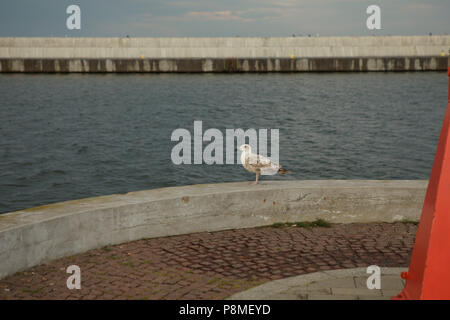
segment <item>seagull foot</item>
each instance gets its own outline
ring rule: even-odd
[[[259,184],[255,181],[251,182],[249,182],[249,185],[255,185]]]

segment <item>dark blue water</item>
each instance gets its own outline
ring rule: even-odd
[[[253,74],[143,75],[0,75],[0,213],[66,200],[162,187],[192,184],[251,180],[255,177],[238,165],[174,165],[170,157],[172,148],[176,143],[170,140],[172,130],[185,128],[193,132],[193,120],[203,120],[203,129],[216,128],[225,132],[225,128],[278,128],[280,132],[280,162],[292,172],[286,176],[264,176],[263,179],[428,179],[447,102],[447,77],[445,73],[336,73],[332,74]]]

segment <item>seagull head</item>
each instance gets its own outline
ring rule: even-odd
[[[244,144],[240,146],[239,149],[240,150],[243,152],[251,152],[251,148],[249,144]]]

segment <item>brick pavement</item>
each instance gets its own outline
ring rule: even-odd
[[[268,281],[324,270],[363,267],[374,264],[383,267],[403,267],[408,265],[416,231],[416,224],[396,223],[338,224],[330,228],[268,227],[199,233],[161,238],[145,239],[119,245],[109,246],[53,261],[0,280],[0,299],[223,299],[233,294]],[[66,268],[73,264],[81,267],[81,290],[68,290],[66,286],[67,277]]]

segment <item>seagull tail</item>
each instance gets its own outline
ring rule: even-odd
[[[287,170],[283,168],[279,168],[278,173],[281,174],[286,174],[290,172],[290,171]]]

